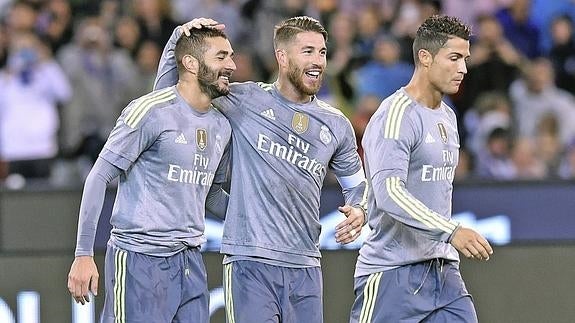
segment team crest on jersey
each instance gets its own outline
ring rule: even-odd
[[[332,136],[330,131],[328,127],[324,125],[321,126],[320,135],[320,140],[326,145],[330,143],[332,139]]]
[[[438,127],[440,136],[443,143],[446,144],[448,143],[448,136],[447,131],[443,123],[438,123],[437,125]]]
[[[206,129],[201,128],[197,128],[199,129],[196,129],[196,144],[199,149],[203,151],[207,146],[207,133]]]
[[[302,134],[307,131],[309,124],[309,116],[299,112],[296,112],[293,117],[292,122],[292,127],[295,132],[299,134]]]

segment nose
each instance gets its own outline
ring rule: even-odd
[[[461,59],[458,68],[458,72],[464,74],[464,75],[467,74],[467,70],[466,61],[463,59]]]
[[[226,64],[225,68],[230,70],[235,71],[237,67],[234,61],[231,57],[229,57],[226,63]]]

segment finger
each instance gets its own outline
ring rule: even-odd
[[[90,281],[90,289],[93,295],[96,296],[97,296],[98,292],[98,276],[94,275],[93,275]]]
[[[479,242],[489,255],[493,254],[493,250],[488,241],[482,237],[479,240]]]
[[[349,226],[353,226],[353,219],[347,218],[345,220],[336,225],[336,231],[343,230],[347,229]]]
[[[343,206],[339,206],[338,209],[340,212],[347,216],[348,216],[350,211],[351,211],[351,207],[349,205],[345,205]]]
[[[353,238],[357,233],[358,232],[354,229],[351,229],[349,232],[350,236]]]
[[[191,33],[189,28],[185,27],[183,28],[183,32],[186,36],[190,37],[188,36],[191,36]]]
[[[484,244],[483,246],[480,242],[477,242],[477,246],[478,245],[476,248],[480,254],[483,260],[489,260],[489,251],[485,248]]]
[[[481,252],[473,245],[469,245],[467,248],[472,255],[474,259],[481,260],[485,259],[484,258]]]

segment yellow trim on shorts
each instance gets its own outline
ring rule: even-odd
[[[376,273],[370,274],[364,287],[363,294],[363,302],[360,314],[359,323],[371,323],[375,306],[379,285],[383,272]]]
[[[224,265],[224,288],[225,306],[227,321],[229,323],[235,323],[234,311],[233,302],[232,283],[232,279],[233,263],[229,263]]]
[[[115,278],[114,287],[114,313],[115,319],[114,323],[126,323],[125,298],[126,276],[126,267],[127,252],[122,250],[117,249],[115,250],[114,259]]]

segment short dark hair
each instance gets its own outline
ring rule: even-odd
[[[212,38],[221,37],[225,39],[228,39],[225,33],[219,29],[209,28],[203,28],[199,29],[193,27],[190,31],[190,37],[183,34],[181,36],[176,43],[174,54],[176,58],[178,71],[179,72],[183,71],[182,58],[186,55],[190,55],[201,61],[203,59],[204,55],[208,48],[205,39],[208,38]]]
[[[413,45],[413,52],[415,64],[419,64],[418,52],[422,49],[429,51],[434,56],[443,47],[448,40],[454,37],[458,37],[468,41],[471,35],[471,31],[470,27],[462,22],[457,18],[452,16],[434,15],[425,20],[418,29]]]
[[[299,16],[297,17],[289,18],[276,25],[274,31],[274,48],[277,49],[279,44],[282,43],[288,42],[294,39],[296,35],[302,32],[316,32],[321,34],[326,42],[328,38],[328,33],[324,27],[317,19],[307,16]]]

